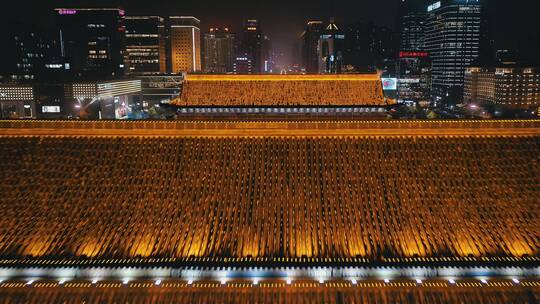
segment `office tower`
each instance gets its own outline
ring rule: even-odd
[[[400,5],[399,20],[400,42],[400,51],[419,51],[423,50],[424,38],[424,30],[426,19],[426,11],[424,7],[420,7],[412,3],[411,0],[402,0]]]
[[[325,28],[318,41],[318,51],[319,73],[342,73],[343,61],[345,46],[345,36],[332,18]]]
[[[236,35],[230,32],[228,27],[220,28],[210,28],[209,32],[204,34],[204,73],[226,73],[233,72],[233,68],[236,52]]]
[[[171,73],[189,72],[192,73],[201,71],[201,45],[200,24],[200,20],[191,16],[169,16],[170,36],[170,44],[168,52],[171,63]]]
[[[464,102],[468,104],[483,105],[495,105],[509,109],[521,109],[526,110],[531,109],[538,110],[540,106],[540,69],[531,67],[521,67],[514,64],[501,64],[497,66],[485,67],[468,67],[465,72],[464,95]]]
[[[260,23],[258,20],[250,19],[244,23],[241,51],[240,55],[247,54],[252,61],[253,73],[262,73],[264,68],[262,48],[263,46],[263,35],[261,29]],[[240,56],[241,58],[246,57],[244,56]]]
[[[427,52],[401,51],[398,57],[397,75],[398,79],[397,86],[397,96],[399,101],[405,103],[412,102],[421,106],[428,106],[429,104],[431,87],[431,62]]]
[[[0,29],[0,36],[2,39],[2,47],[0,59],[0,81],[9,82],[26,82],[33,81],[39,78],[43,78],[47,70],[46,65],[54,54],[55,42],[41,31],[34,27],[18,23],[13,23]]]
[[[165,33],[164,18],[156,16],[128,16],[125,18],[126,32],[126,42],[127,72],[130,74],[145,74],[166,73],[166,68]]]
[[[302,47],[301,52],[302,60],[302,64],[308,74],[315,74],[319,72],[318,63],[319,65],[318,50],[318,45],[320,37],[324,29],[324,25],[322,21],[309,21],[306,26],[304,31],[301,36]]]
[[[57,24],[59,29],[61,53],[67,68],[71,70],[74,76],[81,78],[109,78],[123,76],[125,67],[124,63],[125,43],[124,10],[117,8],[55,8]]]
[[[425,51],[429,52],[433,63],[432,76],[432,92],[435,96],[440,97],[445,96],[451,92],[462,91],[465,69],[479,56],[480,40],[481,6],[479,0],[443,0],[431,3],[427,8],[427,16],[425,38]]]
[[[392,29],[374,24],[375,23],[360,23],[348,24],[345,30],[345,41],[346,47],[344,65],[351,66],[358,72],[374,72],[378,70],[391,71],[393,67],[398,51],[398,39],[396,33]],[[390,75],[393,77],[396,75]]]

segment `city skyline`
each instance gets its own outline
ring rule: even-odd
[[[165,17],[172,15],[192,15],[201,20],[201,32],[206,33],[210,27],[229,26],[235,34],[241,32],[242,22],[246,19],[256,18],[260,20],[262,31],[270,37],[275,53],[283,54],[279,57],[286,64],[294,63],[292,51],[294,45],[299,43],[301,34],[308,20],[321,20],[327,22],[331,17],[335,17],[336,23],[344,25],[359,22],[372,22],[381,26],[385,26],[397,31],[399,0],[380,0],[376,6],[370,1],[335,1],[331,4],[320,1],[274,1],[270,4],[264,3],[260,4],[246,1],[204,3],[193,1],[185,1],[180,4],[164,0],[153,1],[151,6],[143,0],[128,0],[76,1],[54,0],[45,2],[24,1],[8,2],[2,16],[5,22],[16,21],[32,24],[51,29],[55,29],[53,8],[58,7],[121,7],[126,9],[127,15],[158,15]],[[496,48],[518,50],[525,53],[540,49],[540,25],[536,24],[534,16],[536,10],[540,9],[540,4],[527,0],[521,5],[501,0],[483,0],[483,6],[489,5],[489,18],[496,21],[490,27]],[[436,1],[415,0],[418,7],[423,8]],[[26,9],[29,5],[33,6],[31,10]]]

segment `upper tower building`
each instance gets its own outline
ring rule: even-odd
[[[400,8],[399,22],[400,32],[400,50],[405,51],[419,51],[423,50],[424,42],[424,30],[426,19],[426,12],[425,8],[420,8],[412,3],[411,0],[402,0]]]
[[[66,64],[66,68],[70,69],[77,78],[109,78],[122,76],[124,72],[125,32],[124,22],[125,10],[117,8],[55,8],[57,23],[59,30],[61,55]]]
[[[245,21],[243,31],[242,43],[241,48],[241,53],[252,59],[252,64],[254,73],[261,73],[264,67],[263,58],[263,36],[259,20],[254,19],[250,19]]]
[[[441,96],[445,95],[452,89],[457,89],[461,90],[463,86],[465,69],[479,56],[480,44],[481,5],[479,0],[440,0],[442,1],[432,2],[426,7],[427,17],[425,32],[425,50],[429,53],[433,63],[432,76],[432,91],[437,96]]]
[[[228,27],[222,28],[211,28],[208,33],[205,33],[204,38],[204,73],[226,73],[233,72],[233,65],[236,53],[236,35],[230,32]]]
[[[170,44],[169,51],[171,63],[171,73],[188,72],[201,72],[201,45],[200,20],[194,17],[174,16],[169,17],[170,29]]]
[[[327,24],[318,41],[318,51],[319,73],[341,73],[343,68],[343,61],[345,46],[345,35],[341,29],[337,25],[332,18],[328,24]]]
[[[324,25],[322,21],[309,21],[306,26],[304,31],[301,36],[302,48],[302,62],[303,66],[308,74],[314,74],[318,73],[318,43],[321,35],[324,29]]]

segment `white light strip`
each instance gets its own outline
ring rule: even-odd
[[[196,70],[196,56],[195,51],[196,53],[195,46],[195,30],[196,29],[192,28],[192,39],[193,47],[192,45],[193,51],[192,50],[193,56],[193,64],[192,69],[194,73]]]

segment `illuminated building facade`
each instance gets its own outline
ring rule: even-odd
[[[342,72],[345,46],[345,35],[339,28],[332,18],[320,36],[318,42],[318,62],[319,73],[324,74],[337,74]]]
[[[134,107],[142,107],[141,100],[141,80],[116,80],[114,81],[102,81],[82,82],[65,85],[65,89],[66,99],[74,109],[69,109],[73,117],[77,117],[91,119],[128,119]]]
[[[65,63],[65,68],[71,71],[74,77],[92,79],[118,77],[124,75],[125,69],[124,57],[125,53],[125,27],[124,22],[125,10],[117,8],[55,8],[57,25],[59,30],[61,55]]]
[[[301,48],[302,56],[302,62],[303,66],[308,74],[317,74],[319,70],[318,46],[320,37],[324,29],[324,25],[323,21],[309,21],[306,26],[304,31],[301,36],[302,50]]]
[[[213,73],[222,74],[234,72],[234,64],[235,56],[237,53],[237,39],[236,35],[230,32],[228,28],[210,28],[209,32],[204,34],[204,73]]]
[[[125,18],[126,32],[126,42],[127,72],[130,74],[153,74],[166,72],[166,46],[164,18],[156,16],[128,16]]]
[[[36,118],[36,110],[34,88],[30,85],[0,85],[0,119],[13,119]]]
[[[481,4],[479,0],[440,0],[442,1],[433,2],[426,8],[427,12],[427,17],[425,31],[425,49],[429,54],[432,60],[432,90],[435,95],[439,97],[445,95],[451,89],[462,89],[464,80],[465,69],[479,56],[480,47],[481,23]]]
[[[509,65],[503,65],[496,67],[471,67],[467,68],[465,74],[464,97],[465,103],[472,104],[490,104],[512,109],[533,109],[537,110],[540,106],[540,69],[529,67],[520,67]]]
[[[201,71],[201,45],[200,20],[194,17],[188,16],[169,16],[170,36],[170,46],[169,50],[171,65],[171,73],[178,73],[185,72],[192,73]]]
[[[425,106],[429,105],[431,86],[431,63],[428,52],[401,51],[403,52],[399,52],[398,67],[397,97],[400,102],[413,102],[421,104]]]

